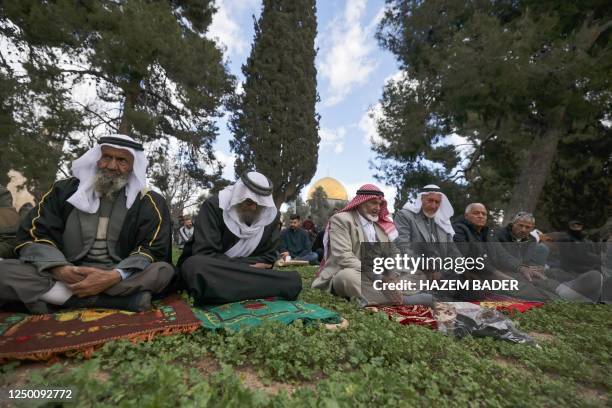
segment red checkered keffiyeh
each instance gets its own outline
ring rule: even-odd
[[[398,235],[395,225],[389,216],[389,212],[387,206],[387,202],[384,197],[384,193],[376,186],[372,184],[365,184],[359,188],[355,197],[342,209],[338,211],[338,213],[351,211],[356,209],[362,203],[375,199],[381,199],[381,206],[378,221],[375,223],[384,231],[391,241],[395,240]],[[324,267],[328,255],[330,236],[329,238],[330,222],[328,222],[325,228],[325,232],[323,240],[324,254],[317,276]]]

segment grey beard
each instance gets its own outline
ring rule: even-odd
[[[374,222],[378,222],[379,218],[379,216],[374,216],[369,214],[365,214],[365,216],[369,221]]]
[[[259,208],[254,212],[245,212],[239,213],[240,220],[245,224],[248,226],[250,226],[257,221],[259,217],[261,212],[260,208]]]
[[[101,196],[111,198],[126,185],[128,181],[129,174],[125,175],[116,175],[103,169],[99,169],[96,171],[95,182],[95,188],[97,192],[101,194]]]

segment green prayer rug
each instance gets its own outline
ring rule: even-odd
[[[336,324],[341,323],[342,319],[338,313],[326,309],[320,306],[299,301],[288,301],[279,299],[268,298],[236,302],[223,305],[199,307],[194,307],[193,311],[195,315],[201,322],[204,328],[212,330],[224,329],[229,330],[237,330],[257,326],[266,321],[276,321],[287,325],[297,320],[301,320],[306,324],[317,322],[328,324]]]

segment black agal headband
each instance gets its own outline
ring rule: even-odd
[[[264,186],[260,185],[253,181],[254,180],[249,179],[248,175],[249,171],[242,174],[240,178],[243,183],[252,191],[258,195],[267,196],[271,195],[273,191],[273,185],[270,179],[265,176],[268,182],[269,186]]]
[[[363,189],[359,189],[358,191],[357,189],[356,195],[361,196],[361,195],[370,196],[375,196],[384,197],[384,193],[382,191],[374,190]]]
[[[99,144],[110,144],[118,146],[127,147],[140,151],[143,151],[144,149],[142,144],[132,141],[112,136],[104,136],[106,137],[101,137],[98,141]]]

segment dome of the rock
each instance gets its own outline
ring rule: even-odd
[[[327,195],[328,200],[341,201],[348,201],[348,195],[346,190],[342,184],[337,180],[331,177],[324,177],[315,182],[310,188],[308,192],[307,199],[310,200],[318,187],[321,186]]]

